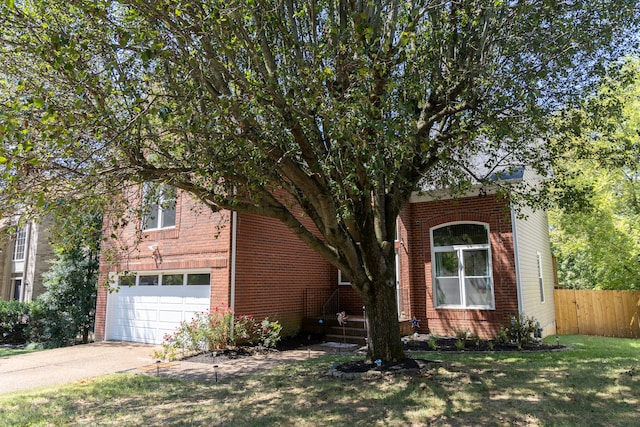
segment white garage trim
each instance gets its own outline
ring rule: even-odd
[[[172,334],[182,321],[189,321],[196,313],[210,309],[210,270],[180,270],[178,271],[155,271],[134,273],[126,276],[112,275],[113,290],[108,297],[105,335],[107,340],[128,341],[155,344],[161,343],[165,334]]]

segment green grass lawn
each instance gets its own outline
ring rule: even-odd
[[[457,426],[461,425],[548,426],[637,426],[640,418],[640,340],[574,336],[563,336],[560,343],[570,346],[570,350],[535,353],[424,353],[418,356],[444,362],[419,376],[389,376],[373,380],[340,380],[326,375],[329,366],[354,356],[327,356],[216,383],[205,384],[145,375],[113,375],[63,386],[0,396],[0,425],[23,425],[44,426],[57,425],[170,426],[174,425],[287,426]]]
[[[0,357],[12,356],[15,355],[34,352],[35,351],[40,351],[37,349],[20,349],[4,348],[0,348]]]

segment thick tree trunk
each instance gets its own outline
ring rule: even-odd
[[[364,292],[362,296],[365,304],[365,309],[367,320],[368,342],[368,356],[371,360],[396,361],[405,358],[401,342],[397,308],[396,293],[396,289],[384,283],[371,283],[367,292]]]

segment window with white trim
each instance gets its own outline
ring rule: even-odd
[[[15,239],[13,256],[12,261],[21,261],[25,259],[26,251],[27,229],[26,225],[18,228]]]
[[[119,276],[118,281],[119,286],[180,286],[210,286],[210,273],[190,272],[186,273],[180,272],[164,272],[162,273],[131,273]]]
[[[176,188],[168,185],[147,182],[143,186],[143,219],[142,217],[143,230],[147,231],[151,230],[176,227]]]
[[[350,279],[339,269],[338,270],[338,285],[349,286],[351,285]]]
[[[543,274],[542,261],[542,257],[540,252],[536,252],[537,262],[538,280],[539,286],[540,298],[540,302],[543,303],[545,302],[544,287]]]
[[[494,309],[494,298],[488,225],[480,223],[455,223],[441,226],[431,229],[431,238],[434,292],[434,303],[436,307],[447,308],[475,308]]]

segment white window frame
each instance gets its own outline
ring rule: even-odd
[[[474,309],[495,310],[495,285],[493,277],[492,256],[489,224],[481,222],[471,221],[459,221],[440,224],[430,229],[432,284],[433,302],[435,309]],[[487,250],[488,273],[491,296],[491,300],[489,305],[467,305],[466,300],[465,274],[464,271],[464,252],[471,250]],[[435,261],[437,252],[456,252],[458,259],[458,284],[460,292],[460,304],[438,304],[438,292],[436,287],[437,275]],[[454,245],[435,247],[433,232],[442,228],[461,224],[478,225],[482,225],[486,231],[487,237],[487,244]]]
[[[164,225],[165,218],[164,214],[165,212],[170,210],[162,206],[172,202],[167,198],[167,192],[163,190],[160,190],[160,195],[158,200],[151,203],[146,201],[146,195],[152,185],[162,189],[171,187],[165,184],[158,184],[150,182],[143,183],[142,198],[142,207],[143,211],[142,220],[142,228],[143,232],[165,229],[175,228],[177,221],[177,189],[173,188],[175,195],[173,198],[174,223],[170,225]],[[157,227],[148,227],[147,224],[149,217],[153,217],[154,212],[157,223]],[[144,211],[149,208],[149,212]]]
[[[544,282],[543,267],[542,260],[542,256],[540,252],[536,252],[537,268],[538,276],[538,280],[540,295],[540,301],[543,305],[545,302]]]
[[[178,288],[182,286],[210,286],[211,274],[211,270],[196,269],[198,270],[178,270],[156,271],[151,271],[129,272],[126,274],[122,274],[118,275],[117,286],[120,286],[122,277],[129,276],[134,276],[134,284],[131,286],[154,287],[165,287]],[[209,283],[201,285],[188,285],[188,275],[197,275],[199,274],[205,274],[209,275]],[[183,275],[183,281],[182,285],[165,285],[163,282],[163,277],[171,275]],[[140,285],[140,276],[158,276],[158,283],[154,285]],[[122,286],[128,286],[127,284]]]
[[[25,225],[17,228],[14,244],[14,249],[12,259],[14,261],[24,261],[26,257],[27,245],[27,226]]]
[[[348,281],[342,277],[342,273],[340,269],[338,269],[338,285],[343,286],[350,286],[352,282]]]

